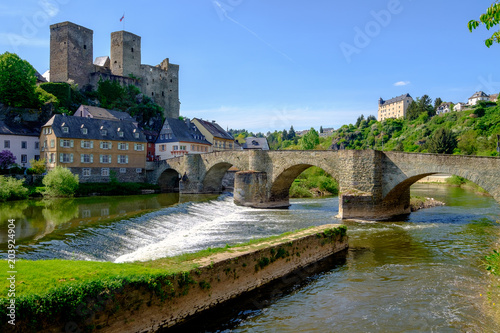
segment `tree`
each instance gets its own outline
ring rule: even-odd
[[[319,133],[323,133],[323,128],[321,125],[320,128]]]
[[[288,135],[286,130],[284,129],[282,132],[282,133],[281,137],[282,141],[286,141],[288,139]]]
[[[29,107],[35,104],[36,97],[35,92],[36,81],[35,70],[26,60],[22,60],[17,54],[6,52],[0,56],[0,101],[10,106],[17,107]]]
[[[457,146],[457,142],[456,137],[451,130],[447,129],[441,126],[430,138],[427,143],[427,148],[430,153],[448,154],[452,154],[454,150]]]
[[[444,102],[440,99],[442,98],[440,98],[439,97],[435,99],[434,104],[434,110],[437,111],[437,108]]]
[[[4,150],[0,152],[0,168],[3,169],[7,169],[15,163],[16,159],[16,158],[12,153],[12,152],[8,150]]]
[[[497,1],[491,5],[487,10],[487,12],[481,15],[479,21],[475,20],[470,20],[468,23],[468,28],[470,32],[477,28],[479,25],[484,24],[488,30],[493,27],[500,23],[500,3]],[[484,41],[486,46],[489,48],[494,43],[500,43],[500,31],[497,31],[492,34],[492,36]]]
[[[43,178],[42,182],[45,187],[43,194],[44,196],[57,197],[69,197],[73,196],[75,192],[79,185],[79,179],[78,175],[73,175],[68,168],[64,168],[59,166],[55,166],[57,167],[49,171],[47,175]]]
[[[293,125],[290,128],[290,129],[288,133],[288,139],[291,140],[295,138],[296,136],[296,134],[294,130]]]
[[[302,137],[299,142],[302,149],[307,150],[311,150],[315,148],[319,143],[319,135],[317,131],[316,132],[314,128],[311,128],[309,132]]]
[[[358,117],[356,123],[355,122],[355,127],[358,128],[362,120],[364,120],[364,116],[362,113],[362,115]]]
[[[29,162],[31,166],[30,171],[34,174],[40,175],[46,172],[46,160],[44,159],[37,160],[33,159],[32,158]]]
[[[419,112],[419,110],[418,105],[416,101],[412,101],[409,106],[406,112],[406,119],[411,121],[417,118],[418,118]]]

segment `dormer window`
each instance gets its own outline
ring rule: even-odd
[[[118,133],[119,137],[123,137],[124,136],[124,132],[123,131],[119,131]]]
[[[81,131],[83,135],[87,135],[88,133],[88,129],[86,128],[81,128]]]
[[[105,129],[101,129],[101,134],[102,136],[106,136],[107,134],[107,130]]]
[[[62,132],[65,133],[69,133],[69,128],[67,127],[62,127]]]
[[[139,133],[137,132],[135,133],[134,134],[135,138],[139,138]]]

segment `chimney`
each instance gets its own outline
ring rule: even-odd
[[[190,119],[186,117],[185,120],[185,122],[189,130],[190,129],[191,131],[191,124]]]

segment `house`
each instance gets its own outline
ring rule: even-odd
[[[80,182],[110,182],[110,176],[116,176],[118,181],[139,182],[145,181],[146,145],[147,141],[145,136],[133,122],[121,120],[109,120],[61,115],[57,113],[42,128],[42,132],[40,136],[41,147],[41,155],[46,158],[47,170],[60,166],[69,168],[72,173],[79,175]]]
[[[404,118],[407,110],[409,106],[413,100],[409,94],[404,94],[391,99],[386,101],[381,98],[379,99],[378,108],[378,121],[382,121],[388,118]]]
[[[333,134],[334,130],[334,128],[323,128],[323,132],[318,134],[321,137],[327,137]]]
[[[243,150],[269,150],[269,147],[268,142],[266,138],[248,137],[244,139],[246,141],[243,145]]]
[[[167,118],[164,123],[155,142],[155,152],[157,160],[163,160],[188,154],[199,154],[212,152],[212,147],[205,137],[189,119],[182,120],[175,118]]]
[[[438,114],[449,113],[451,110],[451,103],[442,103],[436,110],[436,114]]]
[[[16,164],[25,167],[32,167],[29,163],[30,159],[40,160],[40,155],[39,140],[40,132],[40,128],[29,128],[28,126],[21,124],[9,124],[3,121],[0,121],[0,151],[7,150],[11,151],[16,158]]]
[[[468,104],[464,103],[458,102],[460,103],[455,104],[454,109],[453,107],[454,111],[455,111],[459,112],[464,110],[467,106],[467,105]]]
[[[475,92],[468,100],[468,105],[472,106],[477,104],[480,101],[489,101],[489,95],[486,94],[482,91],[478,91],[480,92]]]
[[[143,132],[146,138],[147,142],[146,157],[147,161],[152,161],[156,160],[156,144],[155,144],[159,133],[153,130],[143,130]]]
[[[121,120],[133,122],[137,124],[136,120],[126,112],[120,111],[111,110],[99,107],[85,105],[81,105],[74,114],[74,116],[79,117],[98,119],[118,121]]]
[[[303,136],[309,133],[310,130],[304,130],[300,131],[296,131],[296,136]]]
[[[498,100],[498,98],[499,94],[493,94],[489,95],[489,100],[492,102],[497,102]]]
[[[214,121],[208,121],[196,118],[193,118],[192,122],[193,122],[200,132],[205,136],[206,140],[212,144],[213,151],[234,150],[234,138],[219,125]]]

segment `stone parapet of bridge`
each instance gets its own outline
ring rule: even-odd
[[[500,158],[487,157],[389,152],[370,150],[345,150],[343,151],[229,151],[198,155],[188,155],[159,162],[147,167],[148,182],[159,184],[166,191],[179,191],[183,193],[218,193],[222,191],[222,179],[229,168],[234,167],[241,171],[235,175],[234,199],[236,204],[252,207],[265,208],[284,208],[289,206],[289,189],[293,182],[303,171],[312,166],[320,167],[338,181],[340,190],[339,199],[339,214],[340,218],[383,219],[410,213],[410,186],[421,178],[438,173],[454,174],[469,179],[487,190],[500,203]]]

